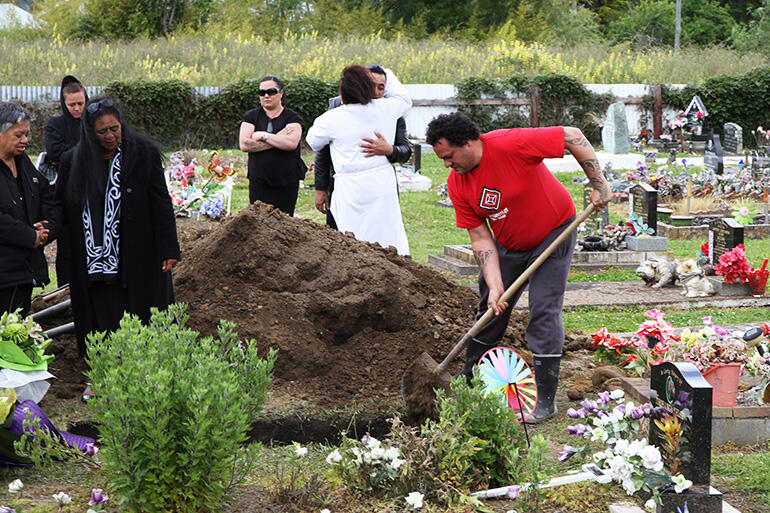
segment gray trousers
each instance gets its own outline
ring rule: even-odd
[[[526,330],[526,340],[529,348],[535,355],[561,355],[564,342],[564,331],[562,319],[562,310],[565,290],[572,256],[576,241],[577,234],[573,231],[556,249],[529,278],[529,304],[530,320]],[[496,241],[504,287],[508,288],[565,228],[574,220],[574,215],[546,236],[544,240],[533,249],[525,251],[515,251],[504,248]],[[499,316],[493,318],[474,339],[479,342],[491,347],[496,345],[503,335],[509,322],[511,311],[520,297],[524,287],[521,287],[509,301],[509,307]],[[478,280],[480,296],[476,321],[488,310],[489,289],[480,271]]]

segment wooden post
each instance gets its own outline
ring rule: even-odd
[[[539,125],[538,111],[539,93],[539,88],[536,86],[531,87],[529,92],[530,106],[530,127],[538,127]]]
[[[653,137],[658,140],[662,134],[662,91],[660,85],[651,85],[650,89],[654,99],[653,114]]]
[[[688,174],[686,193],[686,215],[689,216],[690,214],[690,209],[692,190],[692,176]]]

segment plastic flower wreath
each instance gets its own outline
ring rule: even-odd
[[[639,216],[635,213],[631,213],[631,216],[625,220],[625,225],[631,227],[634,232],[634,235],[654,235],[654,230],[649,227],[647,223],[645,223],[643,218]]]
[[[750,266],[745,254],[745,249],[743,244],[739,244],[727,253],[722,254],[719,258],[719,263],[713,267],[716,274],[724,276],[725,283],[747,283],[751,274],[754,272],[754,269]]]
[[[732,213],[733,218],[739,223],[743,225],[747,225],[752,223],[756,212],[756,208],[753,202],[746,198],[742,198],[735,203]]]
[[[713,324],[710,316],[703,318],[704,328],[695,332],[686,327],[680,334],[682,346],[684,350],[683,355],[684,360],[691,362],[702,372],[708,369],[714,363],[745,363],[748,359],[748,347],[742,339],[731,334],[723,328]]]

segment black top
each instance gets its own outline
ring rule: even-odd
[[[55,238],[60,215],[51,193],[48,181],[38,172],[25,153],[14,158],[19,178],[14,178],[12,172],[4,162],[0,161],[0,288],[29,284],[40,285],[48,283],[48,270],[42,247],[35,248],[36,232],[33,226],[38,221],[47,220],[50,230],[49,241]]]
[[[62,115],[51,118],[46,124],[45,131],[46,160],[50,163],[54,163],[58,165],[64,152],[75,146],[79,140],[80,130],[79,119],[75,119],[70,113],[66,106],[63,90],[64,86],[71,82],[80,83],[74,76],[66,75],[62,82],[62,87],[60,91],[60,102]],[[86,92],[85,97],[87,103],[88,97]]]
[[[271,186],[279,186],[292,185],[304,176],[305,166],[300,155],[300,143],[294,150],[284,150],[273,148],[258,152],[250,152],[248,158],[248,180],[255,180],[263,182]],[[304,128],[303,120],[296,112],[284,107],[280,115],[274,118],[269,118],[262,107],[248,111],[241,120],[255,126],[255,131],[266,131],[272,133],[277,133],[291,123],[299,123]]]

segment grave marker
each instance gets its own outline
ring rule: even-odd
[[[724,142],[723,148],[726,153],[741,155],[743,153],[742,138],[742,130],[741,126],[735,123],[730,122],[723,124]]]
[[[588,226],[589,230],[592,234],[599,233],[603,233],[604,229],[609,223],[609,209],[606,205],[602,210],[598,212],[595,209],[586,221],[586,226]],[[583,189],[583,209],[587,208],[590,203],[590,196],[593,188],[589,183],[585,182]]]
[[[404,168],[405,167],[411,168],[415,172],[419,172],[421,168],[421,144],[418,142],[414,142],[410,141],[412,148],[412,153],[408,161],[403,164]]]
[[[689,510],[706,513],[722,513],[722,498],[719,492],[710,487],[712,408],[712,388],[693,364],[685,362],[665,362],[651,367],[650,397],[658,422],[672,424],[673,418],[679,422],[681,437],[678,445],[672,448],[670,441],[659,425],[651,418],[649,430],[649,443],[660,448],[666,471],[672,475],[682,474],[694,484],[682,494],[667,492],[660,494],[663,504],[657,508],[659,512],[672,512],[678,507],[684,510],[684,504],[687,500]]]
[[[701,122],[698,121],[706,117],[708,113],[700,97],[696,95],[692,99],[684,113],[687,120],[687,128],[695,134],[700,135],[697,129],[701,128]],[[698,116],[699,112],[701,115],[700,119]]]
[[[718,264],[720,255],[728,252],[738,245],[744,243],[744,227],[731,218],[722,218],[714,221],[710,224],[708,235],[709,251],[709,260],[712,265]]]
[[[641,217],[648,226],[657,234],[657,190],[645,183],[633,185],[629,190],[629,218],[633,212]]]
[[[617,154],[624,154],[629,152],[631,147],[628,125],[625,110],[625,104],[622,102],[614,102],[608,109],[602,130],[602,143],[605,151]]]
[[[722,175],[724,171],[724,163],[722,147],[720,143],[720,138],[719,134],[712,134],[708,141],[707,141],[704,153],[704,164],[706,168],[719,175]]]

